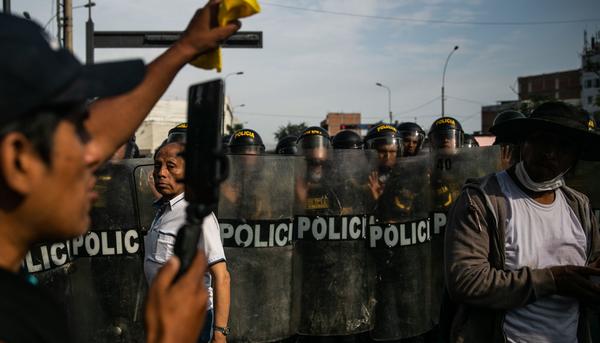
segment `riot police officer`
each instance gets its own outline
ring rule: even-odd
[[[470,148],[479,147],[479,144],[473,135],[469,134],[464,134],[464,140],[463,145],[462,147],[466,148]]]
[[[185,143],[186,141],[187,132],[188,124],[186,123],[180,123],[168,131],[167,140],[169,143],[176,142]]]
[[[304,130],[297,140],[298,153],[306,158],[306,173],[304,178],[296,182],[296,193],[297,199],[302,211],[313,214],[338,214],[341,210],[341,205],[337,195],[325,178],[326,173],[331,169],[328,161],[331,146],[329,134],[326,130],[320,127],[313,126]]]
[[[362,149],[363,145],[362,139],[359,134],[352,130],[342,130],[333,137],[331,141],[333,149]]]
[[[459,121],[451,117],[446,116],[435,120],[430,129],[428,136],[431,148],[433,151],[437,150],[448,149],[453,150],[462,147],[464,139],[464,132]]]
[[[228,144],[229,151],[231,154],[244,155],[259,155],[264,153],[265,149],[261,136],[255,131],[250,129],[242,129],[235,132],[231,137]]]
[[[371,191],[373,200],[377,201],[383,192],[385,184],[393,168],[396,164],[398,156],[402,154],[402,149],[401,140],[397,134],[397,130],[394,126],[387,124],[379,124],[369,130],[364,140],[365,149],[373,149],[377,151],[378,167],[376,171],[373,171],[369,177],[369,187]]]
[[[256,193],[260,190],[268,189],[260,186],[264,182],[261,176],[261,165],[262,161],[259,156],[264,154],[265,148],[261,137],[255,130],[249,129],[242,129],[233,133],[228,144],[228,152],[231,156],[231,177],[225,182],[221,186],[222,201],[226,201],[230,203],[223,206],[226,208],[236,209],[238,213],[234,215],[233,214],[219,213],[219,215],[233,216],[239,218],[256,218],[267,217],[270,211],[266,195]]]
[[[298,150],[297,147],[296,142],[298,138],[297,136],[291,135],[289,136],[283,137],[283,138],[279,140],[276,146],[275,151],[276,154],[287,155],[296,155]]]
[[[402,140],[403,148],[403,156],[406,157],[416,156],[421,150],[426,136],[424,130],[416,123],[410,122],[400,123],[397,127],[398,135]]]

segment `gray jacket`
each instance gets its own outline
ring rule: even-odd
[[[468,180],[449,214],[445,237],[445,286],[450,299],[454,306],[444,303],[445,312],[443,320],[450,324],[450,342],[506,342],[503,327],[504,316],[507,310],[524,306],[533,302],[540,298],[556,293],[555,282],[549,269],[531,269],[526,267],[516,271],[505,270],[505,229],[508,207],[508,201],[502,192],[495,174],[474,180]],[[594,219],[588,198],[583,194],[565,186],[561,188],[567,201],[579,219],[588,237],[587,264],[596,259],[600,253],[600,245],[597,225]],[[582,305],[580,311],[578,338],[580,343],[590,342],[589,325],[587,319],[587,309]]]

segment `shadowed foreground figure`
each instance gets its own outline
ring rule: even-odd
[[[180,39],[146,68],[140,60],[83,66],[70,52],[51,43],[41,27],[31,21],[0,13],[0,140],[0,342],[69,342],[69,335],[65,316],[54,300],[19,271],[23,259],[32,246],[39,242],[69,239],[84,234],[90,225],[90,206],[96,195],[93,190],[96,179],[93,173],[132,135],[182,67],[197,56],[214,48],[239,28],[239,23],[232,23],[220,28],[210,28],[218,5],[214,1],[195,14]],[[195,342],[206,312],[207,292],[201,280],[207,265],[202,254],[198,254],[189,271],[173,284],[180,262],[173,258],[159,271],[146,299],[146,314],[147,342]],[[88,107],[87,100],[100,97]]]
[[[539,106],[528,118],[504,122],[491,128],[492,133],[510,137],[511,141],[520,143],[522,160],[506,170],[467,182],[449,215],[445,239],[445,267],[447,295],[444,308],[445,335],[452,342],[589,342],[588,305],[600,303],[600,286],[590,281],[588,277],[600,275],[597,262],[600,250],[598,232],[588,198],[565,184],[563,175],[580,160],[599,160],[600,135],[594,131],[594,122],[587,115],[562,102],[549,102]]]

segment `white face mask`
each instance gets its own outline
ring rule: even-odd
[[[526,188],[534,192],[541,192],[555,190],[561,187],[565,184],[563,176],[567,173],[569,169],[568,169],[561,173],[557,176],[549,180],[540,182],[533,181],[528,174],[524,166],[524,162],[522,161],[516,164],[515,174],[518,179]]]

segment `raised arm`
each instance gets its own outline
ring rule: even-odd
[[[219,0],[211,0],[206,6],[196,12],[179,40],[156,59],[148,65],[144,80],[130,92],[118,96],[96,100],[90,105],[90,117],[86,122],[86,128],[90,134],[94,152],[98,161],[104,161],[110,157],[117,148],[125,142],[136,130],[171,83],[176,75],[182,67],[199,55],[205,53],[218,47],[219,43],[237,31],[240,27],[240,23],[236,21],[222,27],[215,26]]]

